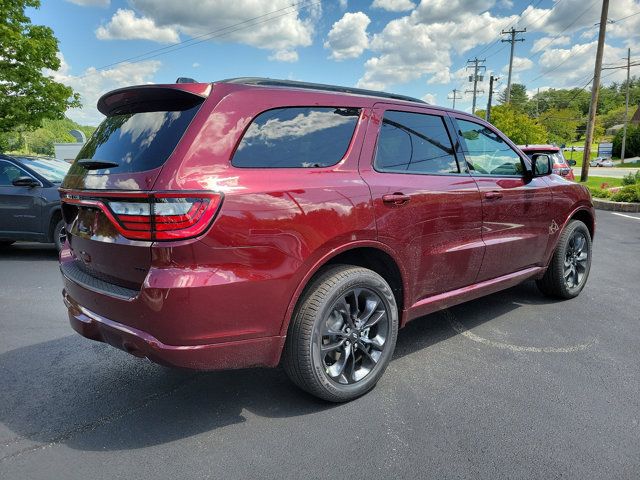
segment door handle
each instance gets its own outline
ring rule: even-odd
[[[407,195],[398,192],[391,194],[386,194],[382,196],[382,201],[386,204],[398,206],[403,205],[409,202],[411,197]]]
[[[500,192],[496,191],[493,191],[489,192],[485,192],[484,196],[485,196],[486,199],[499,199],[503,197],[503,194]]]

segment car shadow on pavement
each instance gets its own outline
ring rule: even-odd
[[[0,247],[0,262],[5,260],[20,261],[49,260],[58,260],[58,253],[53,243],[49,244],[35,243],[21,243],[19,242],[12,245]]]
[[[287,378],[282,369],[252,369],[217,372],[196,372],[168,369],[130,356],[109,346],[73,335],[13,350],[0,355],[0,420],[10,431],[0,436],[0,461],[48,445],[63,444],[75,449],[92,451],[134,449],[163,444],[203,433],[214,433],[216,429],[246,421],[247,415],[271,418],[280,418],[301,416],[329,409],[358,408],[354,403],[376,401],[368,396],[343,406],[323,402],[297,389]],[[551,301],[532,291],[535,287],[525,284],[506,291],[450,309],[469,328],[496,318],[525,304],[543,304]],[[436,313],[410,323],[399,335],[395,360],[457,335],[443,313]],[[464,317],[467,312],[474,312],[468,324]]]

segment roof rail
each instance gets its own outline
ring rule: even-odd
[[[364,89],[322,84],[306,82],[255,77],[237,77],[218,81],[221,83],[227,83],[264,86],[286,87],[334,92],[386,98],[411,102],[426,104],[425,101],[412,97],[403,95],[384,92]]]

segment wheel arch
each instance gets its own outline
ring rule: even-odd
[[[391,287],[397,302],[400,321],[400,326],[403,326],[406,320],[404,311],[408,301],[407,296],[408,289],[407,284],[407,273],[390,248],[380,242],[370,241],[364,241],[347,245],[339,249],[333,250],[322,257],[305,275],[293,295],[286,312],[280,331],[281,336],[286,335],[297,304],[311,281],[327,266],[339,264],[347,264],[371,269],[383,277]]]
[[[572,220],[580,220],[586,225],[592,239],[594,238],[595,230],[595,216],[593,212],[586,208],[581,207],[573,211],[573,212],[569,217],[567,221],[564,226],[566,226]]]

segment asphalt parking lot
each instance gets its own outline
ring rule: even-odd
[[[328,405],[297,390],[280,370],[253,370],[201,373],[170,370],[76,335],[67,324],[55,251],[51,247],[24,243],[0,251],[0,479],[191,478],[375,478],[494,479],[507,478],[638,479],[640,469],[640,215],[599,212],[591,277],[580,298],[564,302],[548,301],[529,283],[415,321],[400,333],[395,358],[377,387],[364,397],[345,405]]]

